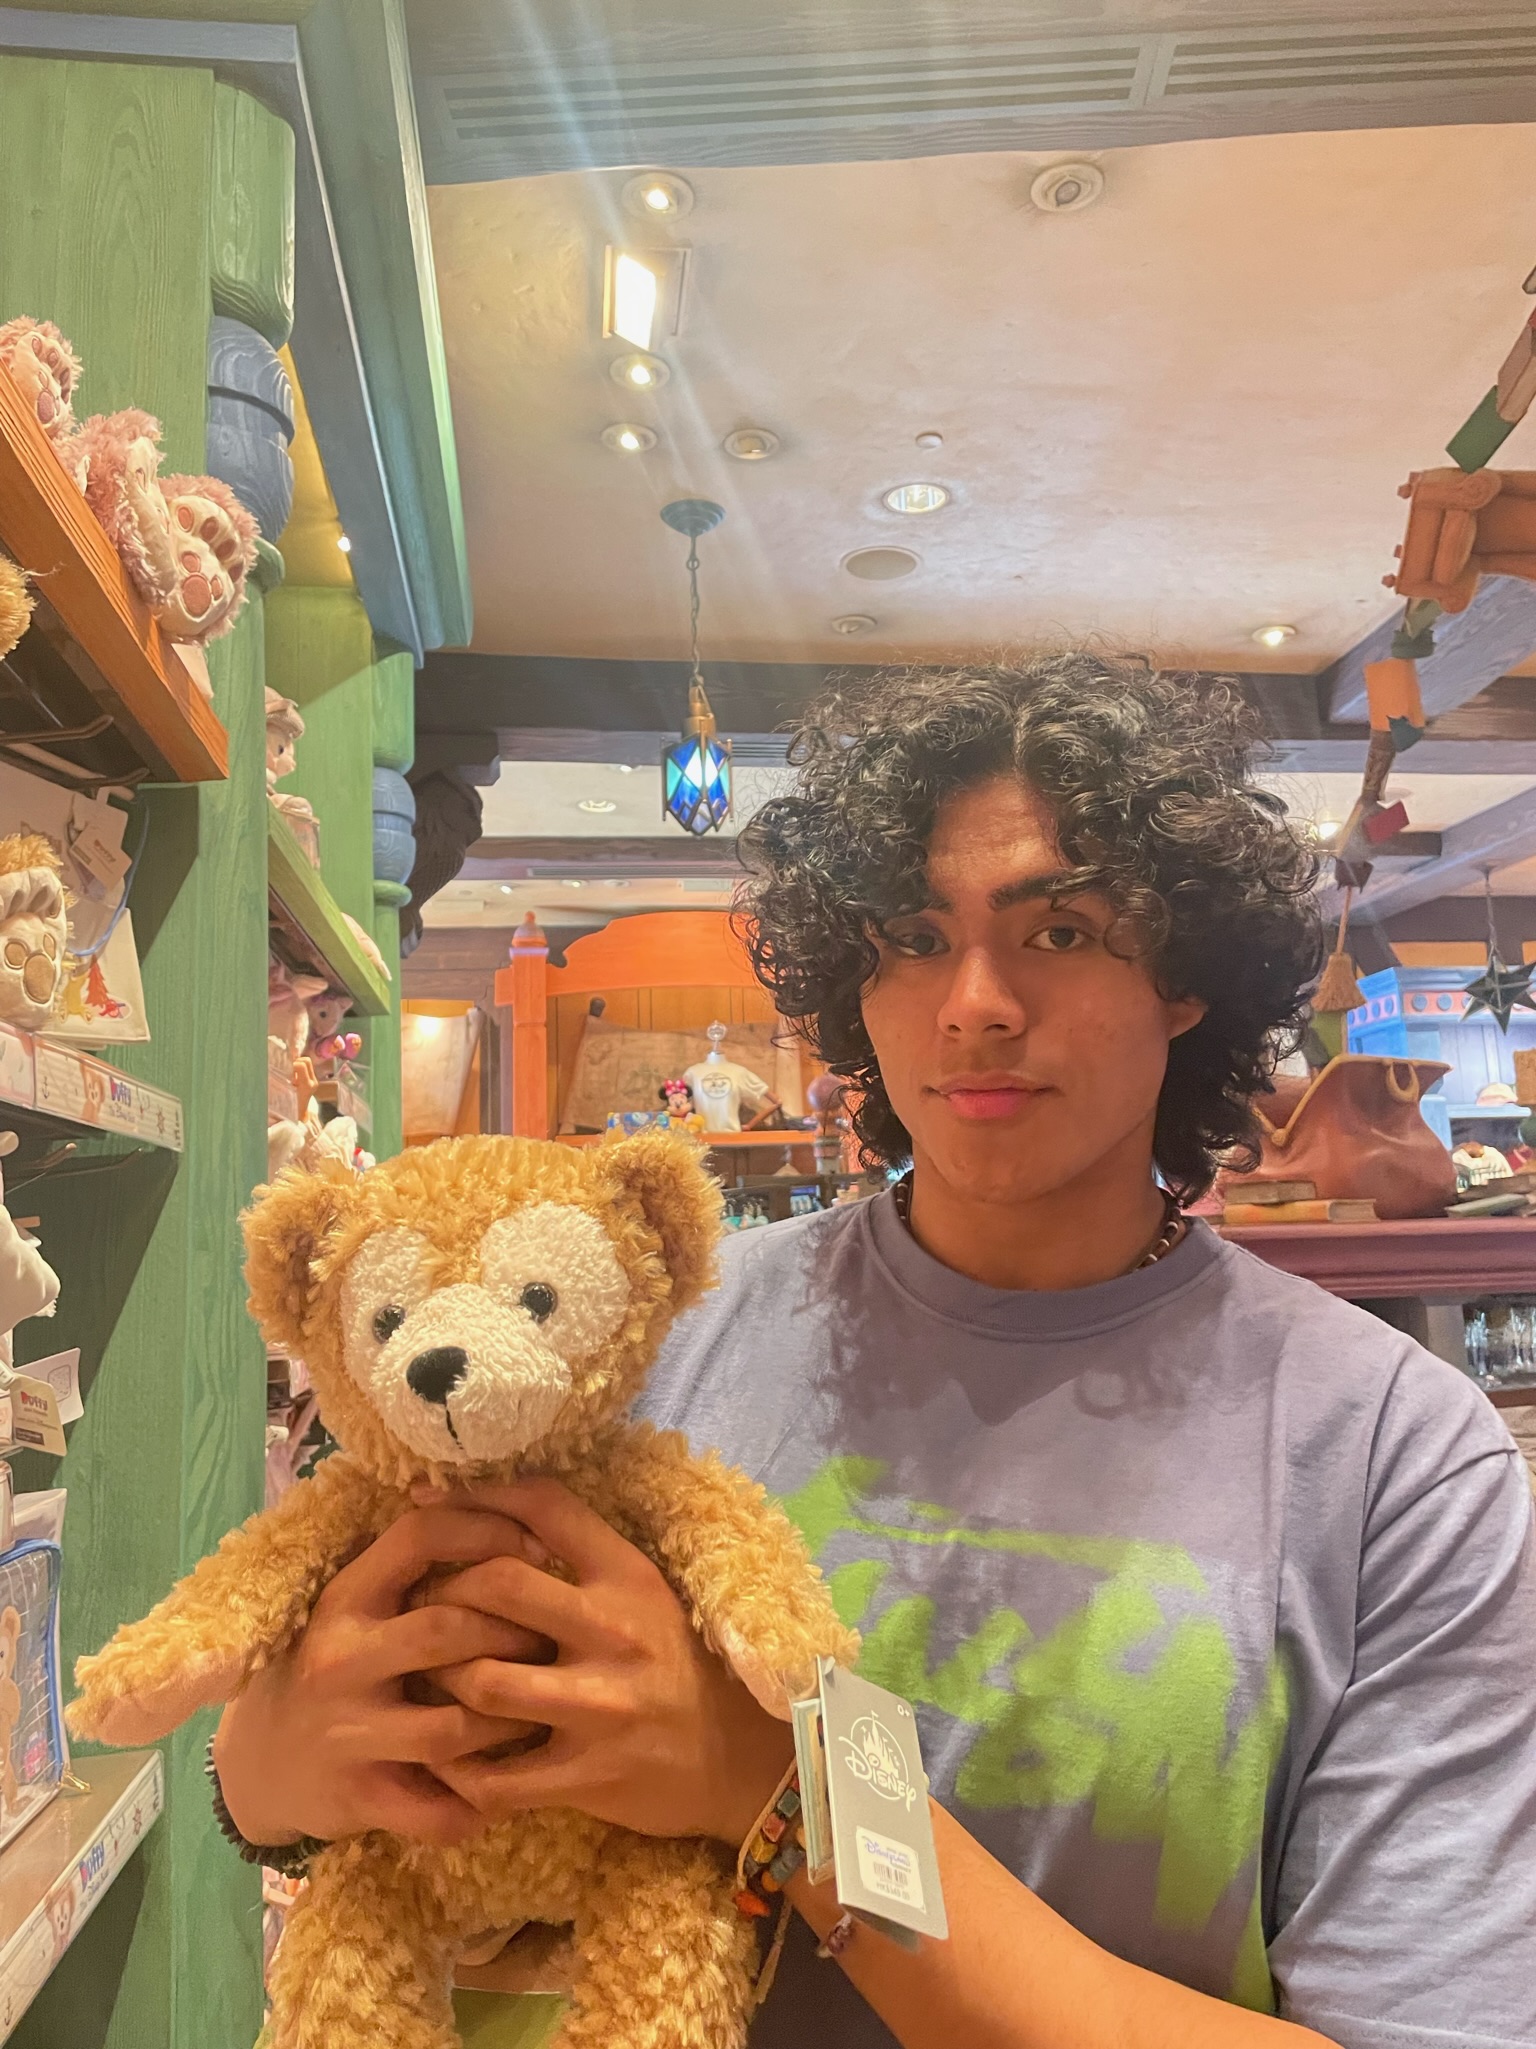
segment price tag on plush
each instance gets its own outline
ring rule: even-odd
[[[60,1419],[58,1397],[51,1383],[18,1374],[12,1384],[11,1394],[13,1439],[16,1443],[61,1457],[68,1448]]]
[[[824,1658],[819,1665],[819,1698],[796,1706],[794,1721],[808,1864],[812,1879],[825,1875],[828,1859],[839,1903],[906,1948],[916,1949],[918,1936],[947,1940],[948,1929],[915,1716],[906,1701]]]

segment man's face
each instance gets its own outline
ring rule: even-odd
[[[949,798],[939,809],[927,864],[931,907],[894,922],[878,944],[881,964],[862,998],[863,1015],[892,1105],[911,1135],[916,1164],[968,1199],[1009,1204],[1045,1195],[1096,1169],[1146,1172],[1169,1041],[1198,1022],[1205,1009],[1199,1000],[1166,1001],[1143,964],[1108,950],[1112,907],[1095,894],[1051,900],[1049,884],[1065,867],[1048,813],[1035,794],[1011,777],[999,776]]]

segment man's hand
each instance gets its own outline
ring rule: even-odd
[[[326,1840],[376,1829],[439,1844],[456,1843],[484,1828],[485,1816],[435,1775],[456,1757],[528,1735],[527,1726],[458,1705],[419,1705],[408,1698],[407,1677],[431,1667],[547,1654],[547,1647],[518,1624],[462,1605],[430,1605],[407,1611],[412,1591],[437,1566],[471,1566],[541,1555],[515,1521],[466,1504],[411,1510],[335,1576],[322,1594],[303,1633],[285,1655],[257,1673],[225,1711],[215,1742],[215,1760],[229,1813],[249,1842],[275,1846],[309,1834]]]
[[[512,1554],[497,1556],[433,1586],[433,1604],[471,1610],[554,1642],[553,1663],[506,1662],[506,1653],[479,1653],[431,1674],[472,1715],[547,1726],[551,1734],[543,1747],[504,1761],[458,1756],[433,1767],[446,1786],[488,1821],[546,1805],[570,1806],[644,1834],[713,1836],[735,1847],[756,1819],[794,1754],[789,1726],[770,1717],[704,1643],[658,1568],[567,1489],[550,1480],[533,1480],[451,1496],[516,1520],[575,1576],[573,1585]]]

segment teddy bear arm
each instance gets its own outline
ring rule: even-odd
[[[141,1621],[122,1625],[99,1654],[79,1659],[75,1671],[78,1694],[66,1713],[75,1736],[120,1745],[158,1741],[199,1709],[227,1702],[250,1671],[283,1647],[302,1627],[316,1598],[340,1566],[388,1520],[377,1484],[335,1455],[309,1479],[298,1483],[272,1508],[262,1511],[231,1533]]]
[[[605,1464],[607,1498],[593,1503],[646,1549],[688,1603],[703,1634],[769,1712],[787,1719],[790,1703],[814,1692],[816,1659],[824,1655],[850,1665],[858,1654],[858,1637],[839,1618],[828,1588],[792,1522],[759,1485],[715,1455],[694,1456],[681,1435],[642,1424],[631,1427]]]

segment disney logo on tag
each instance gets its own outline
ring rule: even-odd
[[[898,1802],[910,1810],[918,1789],[911,1783],[904,1751],[897,1739],[877,1716],[869,1714],[860,1717],[852,1724],[849,1734],[840,1738],[844,1753],[844,1762],[855,1777],[883,1798]]]

